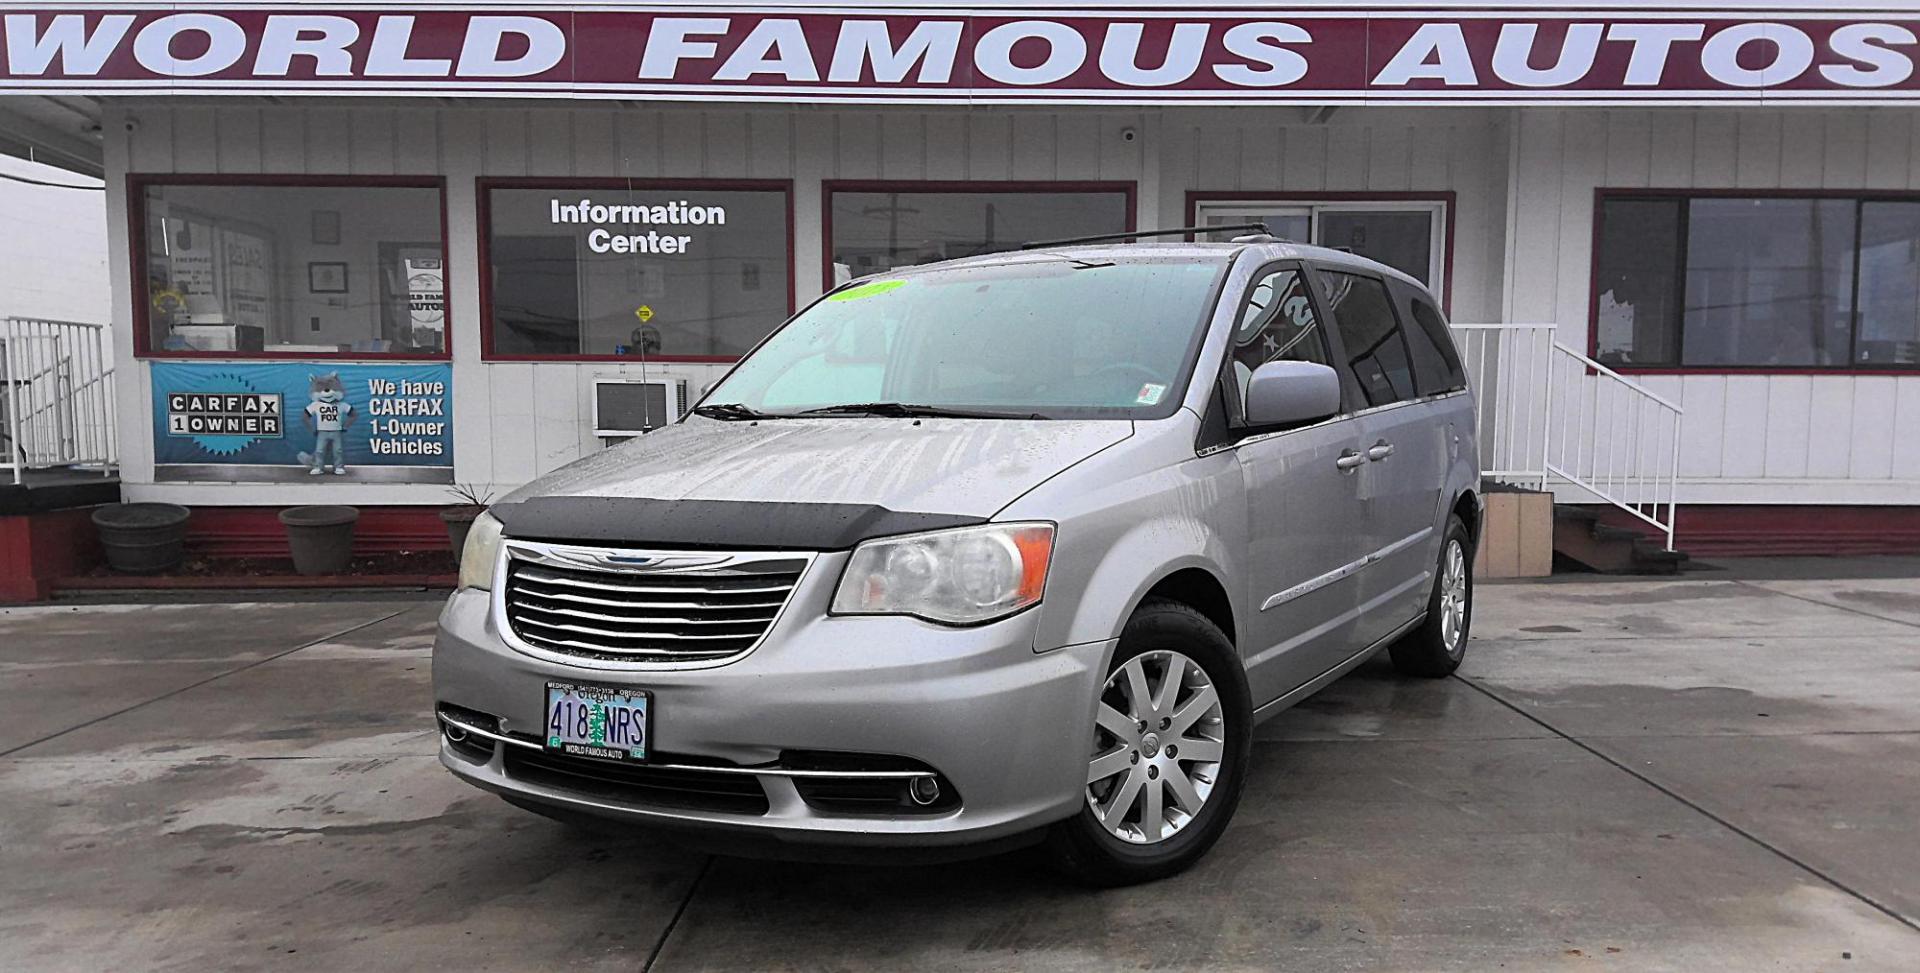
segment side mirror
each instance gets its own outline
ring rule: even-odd
[[[1338,413],[1341,405],[1341,390],[1338,375],[1332,368],[1320,364],[1288,360],[1266,362],[1254,371],[1246,388],[1244,408],[1248,423],[1255,426],[1295,425],[1324,419]]]

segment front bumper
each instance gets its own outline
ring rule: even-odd
[[[567,665],[517,652],[502,640],[487,592],[456,591],[443,611],[433,657],[436,704],[493,716],[498,740],[469,735],[464,746],[441,737],[440,762],[466,781],[522,804],[676,830],[751,833],[780,844],[939,847],[991,843],[1066,817],[1081,807],[1095,689],[1113,643],[1098,643],[1034,652],[1035,611],[971,629],[950,629],[903,617],[829,617],[805,608],[824,604],[837,570],[814,570],[801,580],[786,611],[757,649],[726,666],[690,670],[626,670]],[[629,685],[653,693],[653,762],[740,768],[764,791],[763,811],[671,806],[613,786],[569,786],[565,778],[517,770],[516,757],[540,752],[522,742],[539,740],[547,680]],[[796,751],[903,757],[937,773],[958,796],[959,805],[930,813],[843,813],[810,804],[782,757]]]

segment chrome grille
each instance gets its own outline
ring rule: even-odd
[[[744,654],[760,640],[785,604],[811,557],[801,553],[662,552],[579,547],[509,540],[506,545],[501,605],[508,629],[525,647],[577,658],[652,664],[712,662]]]

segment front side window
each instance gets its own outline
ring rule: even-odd
[[[920,272],[852,284],[827,296],[793,319],[740,365],[702,403],[703,412],[728,404],[787,417],[804,412],[858,414],[891,410],[850,408],[878,403],[1009,416],[1148,418],[1169,416],[1179,404],[1226,259],[1128,258],[1074,259],[1038,252],[1015,262]]]
[[[898,268],[1016,249],[1028,242],[1122,233],[1131,230],[1131,196],[1125,187],[1084,190],[1070,187],[998,189],[988,184],[950,189],[926,190],[869,184],[827,187],[833,284]]]
[[[744,354],[790,313],[788,196],[784,188],[711,188],[602,181],[582,184],[484,185],[487,292],[485,313],[490,357],[576,357],[669,360],[730,360]]]
[[[1608,364],[1649,367],[1760,368],[1862,368],[1920,366],[1920,202],[1856,197],[1703,197],[1619,195],[1602,198],[1595,265],[1595,357]]]
[[[1292,360],[1331,365],[1325,338],[1300,271],[1291,267],[1262,274],[1249,291],[1234,332],[1230,354],[1231,365],[1239,395],[1238,401],[1244,403],[1247,389],[1254,371],[1267,362],[1279,360]]]
[[[444,355],[447,347],[446,260],[442,236],[442,193],[436,182],[413,185],[332,185],[164,183],[138,183],[133,200],[140,229],[136,297],[144,322],[144,351],[149,354],[196,353],[306,357],[333,355]]]
[[[1322,272],[1321,277],[1331,315],[1340,332],[1348,374],[1370,406],[1380,406],[1410,398],[1417,394],[1408,352],[1384,283],[1376,278],[1338,272]]]

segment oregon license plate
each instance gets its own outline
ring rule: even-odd
[[[545,741],[547,749],[572,755],[631,761],[646,760],[650,741],[650,695],[647,691],[561,682],[548,682],[546,688],[546,718]]]

